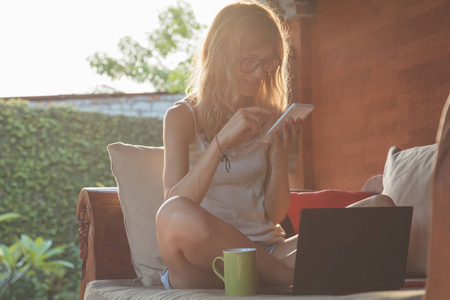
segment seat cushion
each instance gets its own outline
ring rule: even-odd
[[[429,237],[430,209],[431,205],[431,182],[433,166],[437,148],[437,144],[407,149],[402,151],[397,147],[394,146],[390,148],[386,162],[383,177],[384,194],[390,196],[397,206],[414,206],[407,264],[407,276],[414,277],[425,277],[427,270],[427,256]]]
[[[143,284],[151,286],[161,284],[160,277],[160,273],[165,267],[157,242],[156,233],[155,216],[164,199],[162,184],[162,176],[164,152],[163,148],[157,147],[152,147],[138,146],[120,143],[114,143],[107,146],[110,157],[112,171],[118,187],[118,194],[121,207],[124,216],[124,220],[128,241],[130,246],[132,262],[136,273]]]
[[[172,299],[200,300],[211,299],[231,299],[225,295],[224,289],[179,289],[165,290],[161,287],[146,287],[139,283],[132,280],[99,280],[88,283],[84,300],[149,300]],[[260,294],[255,296],[239,297],[234,297],[234,299],[283,299],[290,300],[294,299],[305,300],[392,300],[422,300],[426,291],[422,289],[417,290],[386,291],[365,293],[341,296],[301,296]]]

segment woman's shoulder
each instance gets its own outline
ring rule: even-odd
[[[173,106],[168,109],[165,115],[164,119],[164,123],[165,131],[170,131],[170,135],[174,134],[178,136],[184,136],[189,137],[190,140],[195,137],[196,129],[195,118],[194,114],[191,109],[188,105],[183,105],[182,102],[178,102]]]
[[[181,117],[186,116],[184,117],[192,116],[192,118],[195,118],[195,111],[193,101],[191,97],[186,97],[174,103],[174,105],[168,109],[166,113],[166,118],[169,114],[170,116],[174,115],[176,117]]]
[[[165,115],[165,119],[170,118],[186,118],[190,117],[193,118],[192,113],[190,109],[187,105],[182,105],[181,103],[183,102],[177,102],[167,110]]]

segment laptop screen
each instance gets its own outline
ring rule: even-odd
[[[301,211],[296,259],[293,294],[322,294],[337,295],[371,291],[400,289],[404,283],[412,214],[413,207],[362,207],[358,208],[341,208],[305,209]]]

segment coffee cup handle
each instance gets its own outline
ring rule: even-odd
[[[219,272],[216,268],[215,264],[217,260],[221,260],[224,261],[223,257],[219,256],[214,259],[212,264],[213,270],[217,276],[223,280],[225,283],[225,280],[224,275]]]

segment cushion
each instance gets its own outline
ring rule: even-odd
[[[407,149],[402,151],[395,146],[390,148],[386,162],[383,177],[383,183],[384,187],[383,194],[390,196],[397,206],[414,206],[410,239],[410,244],[407,263],[407,276],[412,277],[425,277],[427,269],[427,255],[429,236],[429,229],[431,198],[431,182],[433,165],[437,144]]]
[[[293,230],[297,235],[300,219],[300,211],[304,208],[342,208],[361,200],[374,195],[372,192],[350,191],[346,191],[329,189],[315,192],[291,192],[291,202],[288,211],[288,217],[292,224]]]
[[[235,299],[246,300],[269,299],[298,300],[330,300],[332,299],[343,300],[424,300],[425,289],[414,290],[381,291],[338,296],[320,295],[300,295],[296,296],[290,295],[282,295],[260,294],[255,296],[230,297],[225,295],[225,289],[178,289],[166,290],[161,287],[146,287],[137,282],[121,279],[123,280],[98,280],[92,281],[87,284],[84,300],[122,300],[126,299],[133,300],[168,300],[172,299],[179,300],[205,300],[209,299],[220,300],[231,300]]]
[[[107,146],[111,162],[111,168],[117,184],[119,200],[124,217],[124,222],[128,240],[130,246],[132,262],[136,273],[143,284],[149,286],[161,284],[159,272],[165,268],[164,263],[161,257],[157,241],[156,234],[155,216],[164,199],[162,184],[162,176],[164,152],[163,148],[130,145],[121,143],[114,143]]]

